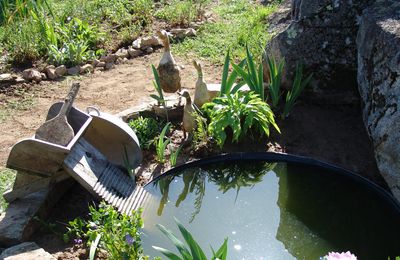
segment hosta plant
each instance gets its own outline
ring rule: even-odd
[[[227,136],[226,131],[230,128],[233,134],[232,140],[233,142],[237,141],[242,137],[246,135],[251,128],[269,137],[271,124],[278,132],[280,132],[279,128],[275,122],[274,114],[267,103],[262,100],[259,95],[258,95],[253,92],[242,92],[240,91],[232,95],[227,95],[222,97],[218,97],[211,102],[203,105],[203,106],[210,118],[210,122],[208,126],[208,130],[211,136],[215,138],[217,143],[221,148],[224,144]]]

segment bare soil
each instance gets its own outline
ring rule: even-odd
[[[194,158],[225,152],[250,151],[276,151],[308,156],[328,162],[333,163],[354,171],[386,188],[385,183],[379,175],[377,169],[370,140],[367,135],[361,117],[361,109],[356,94],[353,101],[345,103],[329,102],[307,98],[303,98],[297,105],[287,120],[277,120],[283,134],[273,133],[269,139],[251,138],[238,144],[227,144],[223,151],[209,151],[199,155],[191,153],[190,149],[186,150],[178,160],[179,164]],[[9,116],[0,124],[0,167],[4,167],[11,147],[16,142],[22,138],[33,135],[36,129],[44,122],[48,109],[52,103],[62,100],[68,91],[71,82],[76,80],[81,82],[81,88],[75,102],[76,106],[81,109],[94,104],[102,111],[110,113],[117,113],[128,108],[151,101],[149,94],[153,93],[151,64],[158,64],[161,55],[159,51],[150,55],[136,58],[118,66],[109,71],[97,71],[93,74],[77,78],[68,78],[58,82],[46,82],[36,85],[29,85],[24,87],[25,93],[18,97],[18,91],[0,94],[0,106],[4,106],[12,102],[25,100],[29,97],[32,104],[22,110],[15,109],[9,110]],[[87,205],[94,200],[84,189],[77,184],[62,200],[54,209],[50,216],[49,223],[57,223],[62,226],[75,217],[87,215]],[[40,231],[32,239],[45,249],[59,259],[87,259],[87,252],[83,247],[64,243],[60,237],[48,231]],[[181,75],[183,86],[193,92],[197,76],[190,60],[177,57],[177,62],[183,66]],[[210,83],[214,83],[220,80],[222,68],[203,62],[203,69],[206,81]],[[152,153],[144,153],[144,165],[155,174],[159,174],[167,170],[168,166],[162,167],[156,164]],[[178,144],[182,141],[181,131],[176,131],[173,138],[173,142]]]

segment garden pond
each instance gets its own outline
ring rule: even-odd
[[[362,177],[331,165],[300,157],[264,153],[256,154],[224,155],[187,164],[176,168],[145,186],[147,194],[143,204],[143,217],[145,225],[142,238],[144,251],[151,256],[161,255],[151,247],[156,246],[171,249],[175,248],[170,240],[155,226],[161,224],[178,236],[179,231],[174,219],[178,219],[192,234],[205,252],[211,253],[210,245],[216,250],[223,242],[224,238],[228,238],[228,259],[318,259],[331,251],[342,252],[350,251],[362,259],[385,259],[389,256],[400,255],[398,236],[400,232],[400,207],[387,192]]]

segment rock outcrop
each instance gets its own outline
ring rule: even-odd
[[[345,88],[350,84],[356,85],[355,81],[357,65],[356,54],[356,38],[358,27],[358,18],[369,1],[370,0],[360,0],[356,1],[346,0],[292,0],[291,12],[285,22],[287,26],[278,26],[278,34],[271,40],[266,49],[269,54],[277,58],[284,59],[286,64],[283,80],[283,86],[291,86],[294,71],[298,62],[302,63],[306,71],[310,71],[314,72],[314,79],[313,86],[315,91],[330,89],[332,86]]]
[[[400,83],[400,2],[397,0],[377,0],[374,4],[365,10],[361,19],[357,40],[358,52],[358,75],[359,91],[364,104],[363,109],[363,116],[366,127],[373,141],[375,151],[375,155],[379,170],[385,179],[396,198],[400,201]]]
[[[346,93],[356,94],[358,100],[357,86],[363,105],[363,117],[365,125],[373,143],[376,161],[381,174],[385,179],[395,197],[400,201],[400,47],[400,1],[394,0],[287,0],[286,4],[291,6],[284,17],[279,19],[279,23],[273,26],[278,33],[267,45],[267,52],[276,58],[285,59],[286,63],[282,86],[287,87],[291,86],[297,62],[304,64],[305,70],[314,72],[314,80],[312,84],[314,93],[322,93],[319,98],[323,97],[342,101],[350,95]]]

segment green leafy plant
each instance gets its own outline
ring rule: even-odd
[[[176,149],[169,148],[170,150],[170,156],[169,160],[172,167],[176,165],[177,161],[177,159],[183,147],[183,145],[181,145]]]
[[[227,136],[226,130],[230,129],[233,134],[232,142],[237,141],[242,137],[246,135],[249,129],[255,129],[260,133],[269,136],[271,124],[278,132],[280,132],[279,128],[275,122],[274,115],[268,104],[261,99],[260,96],[252,92],[238,92],[233,95],[229,95],[215,98],[212,102],[204,104],[203,107],[207,112],[210,117],[210,121],[208,128],[210,135],[214,137],[217,143],[221,148],[224,144]]]
[[[143,225],[143,222],[141,218],[141,210],[134,212],[130,215],[122,214],[118,213],[113,207],[102,202],[98,208],[91,206],[89,207],[90,213],[89,212],[90,219],[86,221],[79,218],[69,222],[68,232],[65,235],[65,239],[75,238],[75,242],[81,242],[84,238],[90,248],[90,259],[94,258],[96,249],[100,248],[106,251],[109,258],[117,260],[124,259],[131,260],[142,259],[148,259],[144,254],[141,246],[140,229]]]
[[[282,75],[284,65],[284,61],[283,60],[278,63],[275,59],[276,58],[271,58],[267,56],[265,50],[264,53],[264,59],[267,61],[269,70],[269,80],[270,80],[268,88],[268,97],[270,97],[272,102],[271,106],[273,108],[277,107],[281,95],[280,90]]]
[[[170,142],[170,140],[169,139],[165,137],[168,130],[169,130],[171,123],[168,122],[164,127],[161,132],[157,140],[156,149],[156,158],[159,163],[165,163],[165,151],[167,146]]]
[[[233,70],[230,75],[229,73],[230,57],[230,51],[228,50],[225,57],[225,61],[224,63],[222,76],[221,85],[219,96],[227,95],[236,93],[239,89],[241,87],[246,83],[243,82],[239,83],[234,86],[236,80],[238,76],[237,70]],[[238,65],[242,69],[246,62],[246,60],[242,60]]]
[[[207,133],[207,124],[206,119],[202,117],[199,113],[193,113],[196,123],[196,127],[194,132],[193,133],[193,143],[195,147],[199,147],[207,145],[209,140],[209,137]]]
[[[163,226],[159,224],[156,225],[161,231],[165,235],[170,239],[178,250],[181,256],[175,255],[172,251],[162,248],[155,246],[152,247],[170,259],[179,260],[190,260],[194,259],[199,260],[208,260],[204,252],[200,246],[193,237],[191,233],[175,218],[175,222],[176,222],[181,233],[187,245],[186,245],[175,236],[171,231],[167,229]],[[228,239],[226,238],[220,248],[215,252],[211,247],[213,255],[211,258],[213,260],[227,260],[227,243]]]
[[[130,120],[128,124],[134,131],[139,140],[140,145],[145,149],[148,150],[154,143],[154,141],[159,132],[161,131],[162,127],[162,122],[160,122],[153,118],[144,118],[141,116],[136,119],[132,120]]]
[[[157,100],[158,104],[159,105],[163,105],[165,108],[166,106],[165,100],[163,94],[163,90],[162,90],[159,78],[158,72],[154,65],[152,65],[152,70],[154,77],[153,85],[156,90],[158,94],[158,96],[154,94],[151,94],[150,97],[151,97],[156,100]]]
[[[128,152],[126,147],[124,144],[123,157],[124,165],[127,172],[130,178],[134,181],[135,181],[135,175],[134,168],[132,168],[130,164]]]
[[[291,90],[288,91],[286,95],[285,103],[282,115],[282,119],[288,117],[295,104],[296,101],[300,94],[304,89],[310,82],[312,78],[312,74],[308,75],[304,80],[303,77],[303,66],[301,65],[297,65],[296,70],[295,76]]]
[[[232,65],[234,69],[243,79],[248,86],[249,86],[250,90],[255,92],[263,100],[265,100],[264,90],[263,73],[263,67],[261,61],[257,69],[252,55],[247,45],[246,46],[246,70],[239,66],[240,65],[232,64]]]

